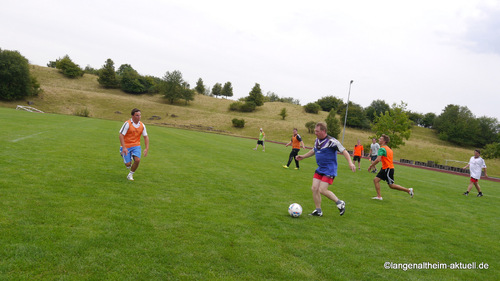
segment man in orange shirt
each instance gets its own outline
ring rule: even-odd
[[[126,121],[121,128],[119,133],[120,145],[121,143],[120,152],[126,166],[130,171],[126,179],[133,181],[133,175],[138,167],[140,162],[141,156],[141,146],[140,139],[141,135],[143,136],[146,148],[144,150],[144,155],[146,158],[149,148],[149,137],[148,137],[145,125],[140,121],[141,117],[141,113],[139,109],[135,108],[131,111],[131,119]],[[132,159],[133,158],[134,162],[132,165]]]
[[[285,144],[286,147],[290,145],[292,145],[292,150],[289,156],[289,159],[287,164],[282,167],[288,169],[293,159],[294,160],[295,160],[296,168],[294,169],[298,170],[299,168],[299,161],[294,158],[298,155],[301,147],[305,149],[305,146],[300,135],[299,136],[298,131],[295,127],[293,130],[293,134],[292,138],[289,143]]]
[[[374,183],[377,194],[377,196],[372,198],[378,200],[383,200],[380,189],[380,181],[385,180],[391,189],[394,189],[406,192],[413,198],[414,193],[412,188],[406,188],[401,186],[394,183],[394,172],[393,155],[393,151],[387,145],[390,141],[390,137],[384,134],[379,139],[380,148],[378,151],[378,156],[376,160],[372,163],[368,169],[370,172],[377,163],[382,162],[382,168],[374,179]]]
[[[354,150],[354,152],[353,163],[357,161],[358,161],[358,169],[361,170],[360,163],[361,157],[363,156],[364,152],[364,147],[360,144],[360,140],[358,138],[357,143],[357,145],[355,145]]]

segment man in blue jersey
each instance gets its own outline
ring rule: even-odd
[[[315,172],[313,179],[312,188],[313,198],[316,209],[309,215],[316,216],[321,216],[323,215],[321,207],[321,195],[322,195],[335,202],[340,212],[340,215],[343,215],[345,211],[345,202],[338,199],[336,195],[327,188],[333,183],[334,178],[337,176],[337,169],[338,165],[337,160],[337,152],[342,153],[348,162],[350,169],[355,172],[356,168],[352,161],[348,152],[337,139],[327,135],[327,130],[326,123],[322,122],[316,124],[315,131],[317,138],[315,141],[314,149],[303,155],[295,156],[298,161],[316,155],[316,160],[318,167]]]

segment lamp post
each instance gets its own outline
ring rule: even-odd
[[[351,86],[353,82],[353,80],[351,80],[349,85],[348,98],[347,100],[346,111],[344,125],[342,140],[342,145],[343,145],[345,133],[346,124],[348,112],[348,108],[350,95]]]

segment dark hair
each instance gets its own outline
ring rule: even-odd
[[[140,112],[140,110],[136,108],[134,108],[133,110],[132,108],[131,115],[134,116],[136,112]]]
[[[324,122],[318,122],[316,125],[316,127],[320,127],[318,128],[323,131],[327,131],[327,124]]]
[[[476,152],[478,152],[478,154],[482,154],[481,153],[479,149],[475,149]]]

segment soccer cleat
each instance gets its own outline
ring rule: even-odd
[[[411,197],[412,199],[414,195],[413,188],[409,188],[409,193]]]
[[[295,170],[299,170],[300,169],[296,167]]]
[[[340,215],[341,217],[345,212],[345,202],[341,200],[339,200],[340,202],[341,203],[337,204],[337,208],[339,209]]]
[[[322,212],[317,212],[319,211],[315,210],[313,212],[308,215],[313,216],[317,216],[321,217],[323,215]]]
[[[283,168],[288,169],[289,167],[285,165],[283,165]]]
[[[481,191],[480,193],[478,193],[477,197],[482,197],[483,195]]]
[[[129,173],[127,177],[128,180],[133,181],[134,181],[133,175]]]
[[[381,197],[372,197],[372,199],[377,200],[383,201],[382,200],[384,199]]]
[[[463,195],[468,196],[469,194],[469,192],[467,191],[463,193]]]

